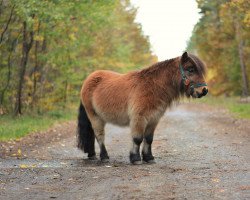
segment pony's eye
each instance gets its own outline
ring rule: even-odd
[[[195,72],[195,68],[194,67],[190,67],[186,70],[190,73],[194,73]]]

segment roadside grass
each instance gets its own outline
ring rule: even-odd
[[[64,110],[59,110],[50,111],[46,113],[40,115],[30,114],[23,115],[18,117],[14,117],[10,115],[4,115],[0,116],[0,141],[6,141],[12,139],[17,139],[22,137],[30,133],[45,130],[57,123],[61,123],[62,122],[71,120],[76,119],[77,115],[77,110],[76,106],[72,106]],[[199,102],[204,103],[218,107],[222,107],[229,110],[236,117],[241,118],[245,118],[250,119],[250,103],[240,103],[240,97],[219,97],[207,96],[207,97],[199,99]]]
[[[57,123],[61,123],[62,122],[71,120],[76,119],[77,115],[77,110],[78,109],[74,108],[72,109],[62,110],[50,111],[44,114],[40,115],[36,115],[32,114],[19,116],[18,117],[14,117],[10,115],[6,115],[0,116],[0,141],[6,141],[12,139],[17,139],[22,137],[30,133],[45,130]]]
[[[240,97],[219,97],[207,96],[207,97],[200,99],[200,102],[219,107],[222,107],[227,109],[232,113],[233,113],[235,117],[240,118],[245,118],[250,119],[250,103],[244,103],[240,102]]]

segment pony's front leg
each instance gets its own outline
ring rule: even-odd
[[[157,123],[153,123],[155,124],[149,124],[146,129],[144,135],[143,146],[142,153],[143,161],[150,163],[155,163],[154,158],[154,156],[152,154],[152,145],[154,133],[154,131],[156,127]]]
[[[105,145],[104,141],[105,137],[104,126],[105,128],[105,123],[100,119],[95,117],[95,118],[91,120],[92,125],[95,135],[96,138],[100,148],[100,158],[102,162],[106,162],[110,159],[109,158]]]
[[[142,119],[135,119],[133,120],[132,120],[130,125],[131,127],[132,143],[132,147],[130,151],[130,162],[133,164],[141,164],[140,147],[141,144],[143,140],[143,135],[146,125],[146,121]]]

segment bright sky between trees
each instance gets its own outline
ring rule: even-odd
[[[195,0],[131,0],[131,2],[134,6],[138,8],[136,22],[141,23],[144,34],[149,36],[152,47],[153,52],[158,56],[159,61],[164,60],[175,57],[180,56],[185,49],[188,41],[191,35],[194,25],[198,22],[199,18],[199,10]]]

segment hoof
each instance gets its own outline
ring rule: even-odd
[[[141,158],[139,152],[138,154],[130,153],[130,161],[132,164],[139,163],[141,164],[142,162],[141,163]]]
[[[87,158],[90,160],[97,160],[97,157],[96,156],[92,156]]]
[[[107,153],[105,154],[100,154],[100,158],[101,162],[106,163],[104,162],[109,162],[109,157]]]
[[[135,161],[131,164],[136,165],[141,165],[142,163],[142,161]]]
[[[156,162],[154,159],[152,160],[144,161],[144,163],[149,164],[155,164]]]
[[[103,158],[105,159],[101,159],[102,164],[103,163],[105,163],[109,162],[109,158]]]
[[[151,154],[145,154],[143,151],[142,153],[143,161],[147,163],[155,163],[154,156]]]
[[[97,159],[96,154],[95,152],[90,152],[92,153],[88,153],[88,159],[91,160],[96,160]]]

